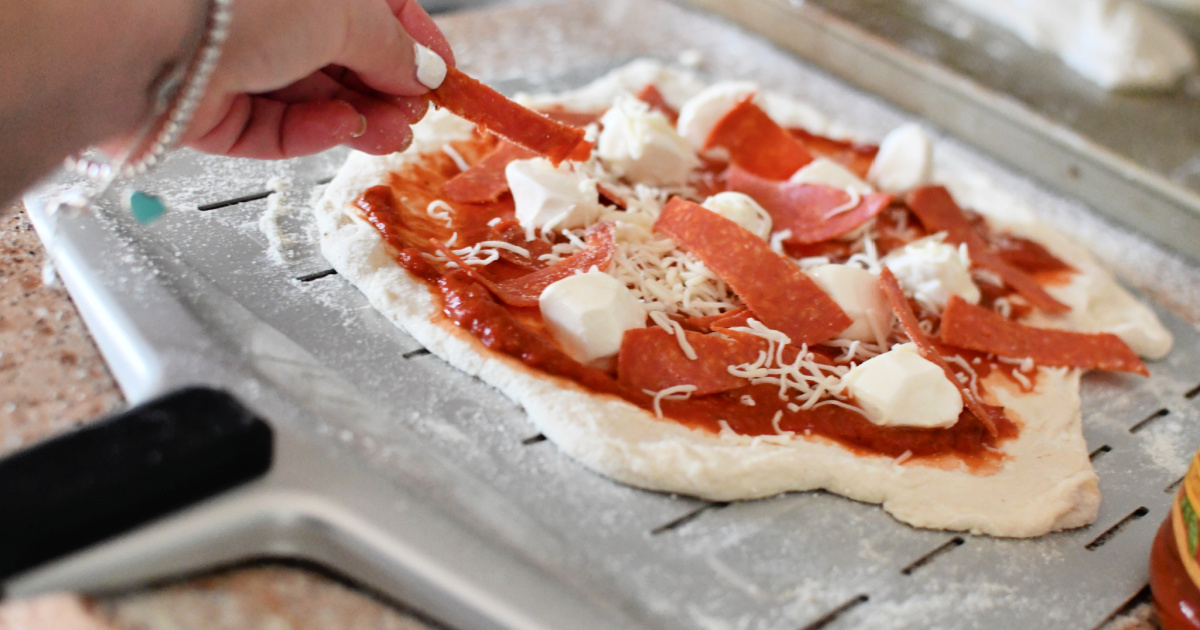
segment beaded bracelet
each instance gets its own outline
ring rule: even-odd
[[[60,204],[82,210],[105,192],[119,178],[144,174],[159,163],[178,141],[184,132],[203,96],[208,82],[217,64],[223,44],[227,38],[233,0],[209,0],[210,6],[204,38],[197,52],[188,63],[171,72],[155,89],[154,113],[134,142],[120,155],[109,161],[101,162],[78,156],[68,157],[64,163],[67,170],[96,183],[90,191],[61,200]],[[148,223],[165,213],[166,206],[158,197],[133,189],[122,196],[123,204],[141,224]]]

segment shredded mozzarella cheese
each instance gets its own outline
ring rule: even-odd
[[[781,409],[774,414],[772,421],[772,426],[776,435],[792,438],[796,434],[792,431],[786,431],[782,430],[780,424],[783,414]]]
[[[968,385],[972,393],[976,398],[980,398],[978,387],[978,375],[972,366],[964,359],[956,354],[951,356],[942,356],[943,360],[950,364],[956,365],[962,368],[965,373],[957,375],[960,381]]]
[[[843,190],[849,195],[849,201],[830,210],[824,215],[824,219],[829,219],[843,213],[855,209],[861,202],[861,194],[856,190],[852,188],[847,188]]]
[[[1021,385],[1024,390],[1032,389],[1032,381],[1024,374],[1018,370],[1014,370],[1010,372],[1010,375]]]
[[[688,341],[681,325],[660,311],[649,311],[650,319],[661,328],[674,335],[684,354],[689,360],[696,360],[698,356],[694,349]]]
[[[685,400],[690,398],[692,393],[698,388],[695,385],[685,384],[665,388],[656,392],[652,390],[643,390],[643,392],[654,397],[653,401],[653,405],[657,418],[662,419],[663,417],[661,406],[661,400]]]
[[[429,203],[426,209],[426,213],[432,218],[439,220],[444,221],[447,227],[453,227],[453,219],[450,213],[453,212],[453,208],[445,201],[438,199]]]
[[[751,317],[746,327],[736,327],[731,329],[764,339],[769,347],[765,352],[761,351],[754,362],[730,366],[728,370],[730,374],[749,380],[751,384],[770,384],[778,387],[778,394],[781,400],[789,401],[789,408],[792,412],[812,408],[823,396],[844,397],[841,376],[850,370],[848,366],[827,366],[815,361],[815,356],[805,344],[798,347],[795,359],[790,363],[785,361],[784,354],[791,341],[784,333],[769,328]]]
[[[791,229],[784,229],[772,233],[769,243],[769,246],[771,250],[781,255],[785,254],[783,247],[783,242],[793,236],[793,233]]]
[[[460,153],[449,144],[444,144],[442,150],[456,165],[460,172],[466,171],[470,168]]]

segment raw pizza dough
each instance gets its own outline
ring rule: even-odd
[[[747,436],[690,429],[614,397],[593,394],[572,382],[531,370],[513,358],[491,352],[467,332],[447,321],[430,286],[400,267],[375,229],[360,217],[352,204],[363,192],[427,152],[440,152],[446,141],[470,136],[474,125],[436,109],[414,128],[415,138],[408,152],[379,157],[353,153],[315,207],[323,253],[341,275],[355,284],[378,310],[435,354],[462,371],[482,379],[524,407],[532,424],[563,451],[596,472],[633,486],[720,501],[764,497],[790,491],[824,489],[860,501],[879,504],[899,520],[913,525],[1011,537],[1028,537],[1089,524],[1096,516],[1100,495],[1081,430],[1079,370],[1042,367],[1033,393],[1022,393],[1009,381],[993,372],[984,384],[1023,423],[1019,438],[1002,443],[1006,458],[996,471],[984,472],[893,457],[856,455],[829,440],[799,436]],[[1170,337],[1151,312],[1118,286],[1083,249],[1033,220],[1031,212],[976,178],[962,178],[937,168],[933,178],[948,185],[963,206],[972,208],[1037,241],[1081,271],[1069,286],[1052,288],[1053,295],[1077,308],[1070,322],[1053,318],[1038,325],[1115,332],[1143,356],[1160,357],[1170,348]],[[639,60],[578,91],[527,100],[530,104],[594,110],[609,105],[615,96],[654,83],[675,108],[704,86],[694,76]],[[824,116],[805,104],[764,93],[765,108],[780,124],[801,125],[815,132],[829,132]]]

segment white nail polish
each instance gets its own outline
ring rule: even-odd
[[[435,89],[441,85],[447,75],[447,66],[443,58],[429,48],[419,43],[414,43],[414,47],[418,81],[430,89]]]

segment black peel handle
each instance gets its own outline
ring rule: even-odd
[[[0,582],[40,564],[81,549],[263,475],[270,469],[273,452],[273,435],[270,427],[225,392],[200,387],[180,390],[0,460]]]

